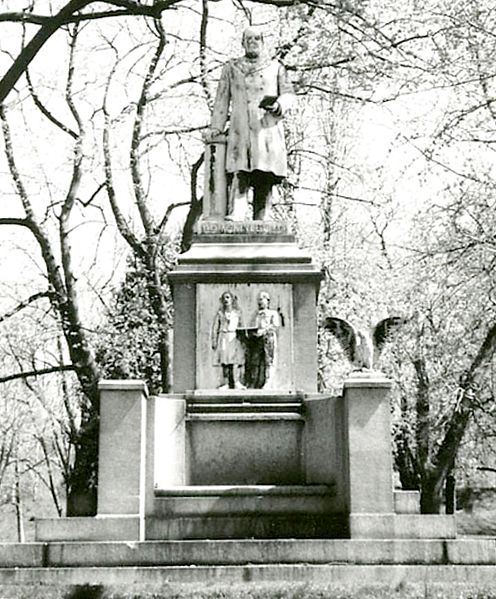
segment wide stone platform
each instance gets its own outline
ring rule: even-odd
[[[144,585],[161,590],[166,583],[233,584],[285,582],[336,583],[355,586],[442,583],[492,582],[496,566],[495,540],[457,540],[453,515],[420,516],[418,492],[406,492],[393,489],[389,391],[392,384],[379,371],[355,372],[349,376],[339,397],[317,391],[317,298],[321,274],[308,255],[300,249],[284,224],[202,222],[190,251],[182,255],[177,268],[170,274],[175,310],[173,393],[151,397],[141,381],[102,381],[100,385],[100,426],[98,512],[95,518],[61,518],[36,521],[36,544],[0,546],[0,584],[91,584],[126,586],[139,594]],[[246,342],[263,291],[280,319],[273,375],[268,386],[238,372],[239,380],[254,388],[219,390],[227,384],[213,349],[212,330],[227,290],[245,317],[235,333]],[[246,344],[244,369],[251,355]]]
[[[206,584],[280,582],[305,582],[364,587],[371,585],[381,585],[393,588],[406,583],[465,585],[494,585],[496,570],[496,539],[461,539],[457,540],[290,540],[180,541],[132,543],[108,542],[94,543],[37,543],[0,545],[0,585],[36,585],[39,593],[40,585],[84,584],[121,586],[138,585],[153,585],[197,583]]]
[[[101,384],[101,413],[98,514],[95,518],[61,518],[37,520],[35,532],[37,541],[130,541],[188,539],[238,539],[321,538],[384,539],[388,538],[447,539],[456,537],[455,519],[446,515],[429,516],[419,515],[419,493],[393,491],[392,484],[388,393],[390,383],[377,373],[353,377],[346,382],[343,396],[337,397],[313,393],[254,390],[207,391],[197,390],[148,398],[145,386],[138,381],[106,381]]]

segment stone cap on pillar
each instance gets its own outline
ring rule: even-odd
[[[366,370],[362,371],[357,371],[350,373],[349,377],[344,382],[344,389],[355,388],[390,388],[393,384],[382,372],[374,370]]]
[[[145,382],[141,380],[131,379],[105,379],[98,382],[98,387],[99,391],[142,391],[147,398],[149,394],[147,386]]]

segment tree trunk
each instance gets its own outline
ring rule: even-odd
[[[399,473],[401,485],[403,490],[419,490],[420,486],[420,480],[413,455],[404,432],[402,432],[400,437],[396,439],[395,464]]]
[[[93,401],[89,401],[82,407],[83,411],[80,428],[72,442],[75,448],[75,454],[74,463],[69,476],[67,492],[67,516],[94,516],[97,511],[97,479],[98,465],[99,403],[97,398],[93,398]]]
[[[426,474],[422,481],[421,488],[421,494],[420,505],[422,514],[439,514],[442,506],[442,495],[445,478],[444,476],[440,478],[436,472]]]
[[[15,510],[16,514],[17,536],[18,542],[23,543],[25,542],[24,524],[22,499],[19,466],[18,459],[16,456],[15,463],[14,495]]]

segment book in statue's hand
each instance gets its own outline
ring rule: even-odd
[[[267,95],[262,98],[262,99],[259,104],[259,107],[266,110],[269,110],[277,100],[278,96]]]

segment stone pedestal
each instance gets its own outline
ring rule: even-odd
[[[257,296],[262,291],[268,292],[271,299],[270,307],[278,312],[281,323],[278,333],[275,375],[270,388],[287,392],[294,391],[315,392],[317,379],[316,316],[316,304],[321,274],[312,262],[311,257],[297,247],[285,224],[274,222],[201,222],[199,231],[190,250],[181,257],[177,268],[169,274],[173,295],[175,315],[174,336],[173,387],[175,392],[202,389],[216,389],[221,383],[221,369],[215,363],[211,340],[212,323],[220,306],[220,297],[225,290],[236,296],[246,328],[252,326],[254,315],[257,311]]]
[[[272,538],[329,538],[348,537],[352,539],[449,538],[457,534],[453,516],[423,516],[418,513],[418,494],[394,492],[392,476],[392,447],[389,399],[390,383],[380,372],[355,373],[345,382],[343,396],[334,397],[317,392],[317,295],[321,276],[308,254],[298,248],[284,223],[219,221],[213,207],[200,227],[190,251],[180,257],[178,267],[169,274],[174,303],[173,393],[148,399],[145,386],[139,381],[102,381],[101,392],[98,517],[38,521],[36,531],[37,540],[150,540]],[[262,336],[261,314],[267,317],[269,308],[259,299],[262,291],[269,295],[271,315],[278,324],[270,388],[259,388],[246,374],[247,362],[251,369],[249,335]],[[222,354],[224,361],[244,348],[244,381],[252,388],[218,389],[222,372],[212,345],[213,322],[226,326],[235,321],[235,352]],[[220,298],[227,291],[237,300],[232,321],[220,312]],[[270,344],[262,345],[263,352],[271,352]],[[234,363],[241,372],[243,360]]]

